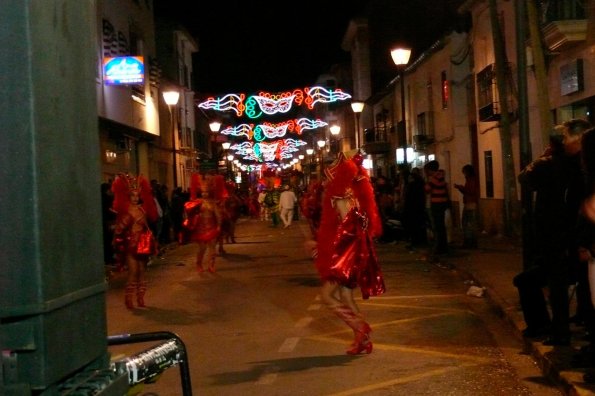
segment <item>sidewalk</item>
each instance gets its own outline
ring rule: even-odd
[[[458,272],[465,280],[472,281],[474,285],[486,288],[484,295],[504,319],[511,324],[517,336],[525,342],[526,348],[526,353],[532,353],[544,375],[560,385],[568,395],[595,395],[595,384],[587,384],[582,380],[587,368],[573,368],[570,363],[573,355],[581,346],[586,345],[584,328],[571,325],[572,339],[570,347],[559,347],[543,346],[539,339],[523,339],[522,330],[526,327],[523,319],[518,300],[518,293],[512,282],[513,277],[523,268],[522,257],[522,249],[521,242],[502,237],[481,236],[478,250],[463,250],[455,249],[444,261],[447,267],[452,266],[452,270]],[[571,308],[571,316],[575,311],[575,299],[573,298]]]

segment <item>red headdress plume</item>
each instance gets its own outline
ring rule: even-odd
[[[217,200],[221,200],[227,198],[229,194],[226,187],[225,179],[223,175],[214,175],[212,181],[212,186],[213,190],[211,192],[212,197]]]
[[[199,173],[195,172],[191,174],[190,185],[190,200],[194,200],[198,198],[200,198],[201,190],[201,178]]]
[[[113,210],[119,215],[126,213],[130,204],[130,195],[131,191],[137,190],[143,203],[143,208],[150,222],[156,221],[158,217],[158,213],[150,184],[146,178],[142,176],[134,177],[124,174],[119,174],[112,184],[112,191],[114,194],[114,198],[112,206]]]
[[[127,212],[130,201],[129,194],[129,181],[127,175],[119,174],[112,183],[111,189],[113,193],[114,197],[112,205],[112,209],[119,215]]]
[[[158,220],[158,212],[151,186],[148,180],[144,176],[140,175],[137,177],[140,196],[142,200],[142,206],[145,211],[147,217],[150,222],[154,222]]]

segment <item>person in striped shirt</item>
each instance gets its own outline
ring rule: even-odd
[[[439,162],[434,159],[425,164],[424,169],[426,177],[425,191],[428,196],[430,205],[430,213],[433,237],[432,255],[448,254],[448,243],[445,217],[446,211],[450,208],[451,204],[448,190],[448,186],[445,179],[445,174],[444,170],[440,169]]]

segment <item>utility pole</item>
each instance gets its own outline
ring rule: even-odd
[[[527,59],[525,49],[525,42],[527,37],[526,0],[515,0],[516,34],[517,59],[518,103],[519,140],[520,158],[520,168],[523,169],[532,161],[532,151],[529,130],[528,107],[527,74]],[[533,193],[525,186],[521,185],[521,216],[523,260],[523,269],[528,269],[532,263],[535,241],[533,229]]]
[[[536,82],[537,100],[537,106],[539,110],[542,141],[544,147],[548,144],[553,125],[552,116],[550,110],[550,104],[547,80],[547,73],[544,53],[541,41],[541,31],[536,2],[532,0],[526,0],[528,22]]]
[[[504,226],[506,235],[510,236],[519,235],[518,224],[520,217],[520,208],[518,202],[516,175],[514,167],[514,158],[512,148],[510,117],[510,111],[508,107],[507,72],[508,69],[503,36],[499,21],[499,15],[497,5],[497,0],[489,0],[490,19],[492,28],[492,36],[495,55],[495,61],[496,77],[501,117],[499,126],[502,156],[502,165],[504,184]]]

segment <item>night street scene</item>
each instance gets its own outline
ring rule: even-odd
[[[3,2],[0,9],[1,126],[0,263],[0,396],[225,396],[330,395],[574,396],[595,394],[595,0],[402,0],[250,1],[207,2],[191,0],[28,0]]]

